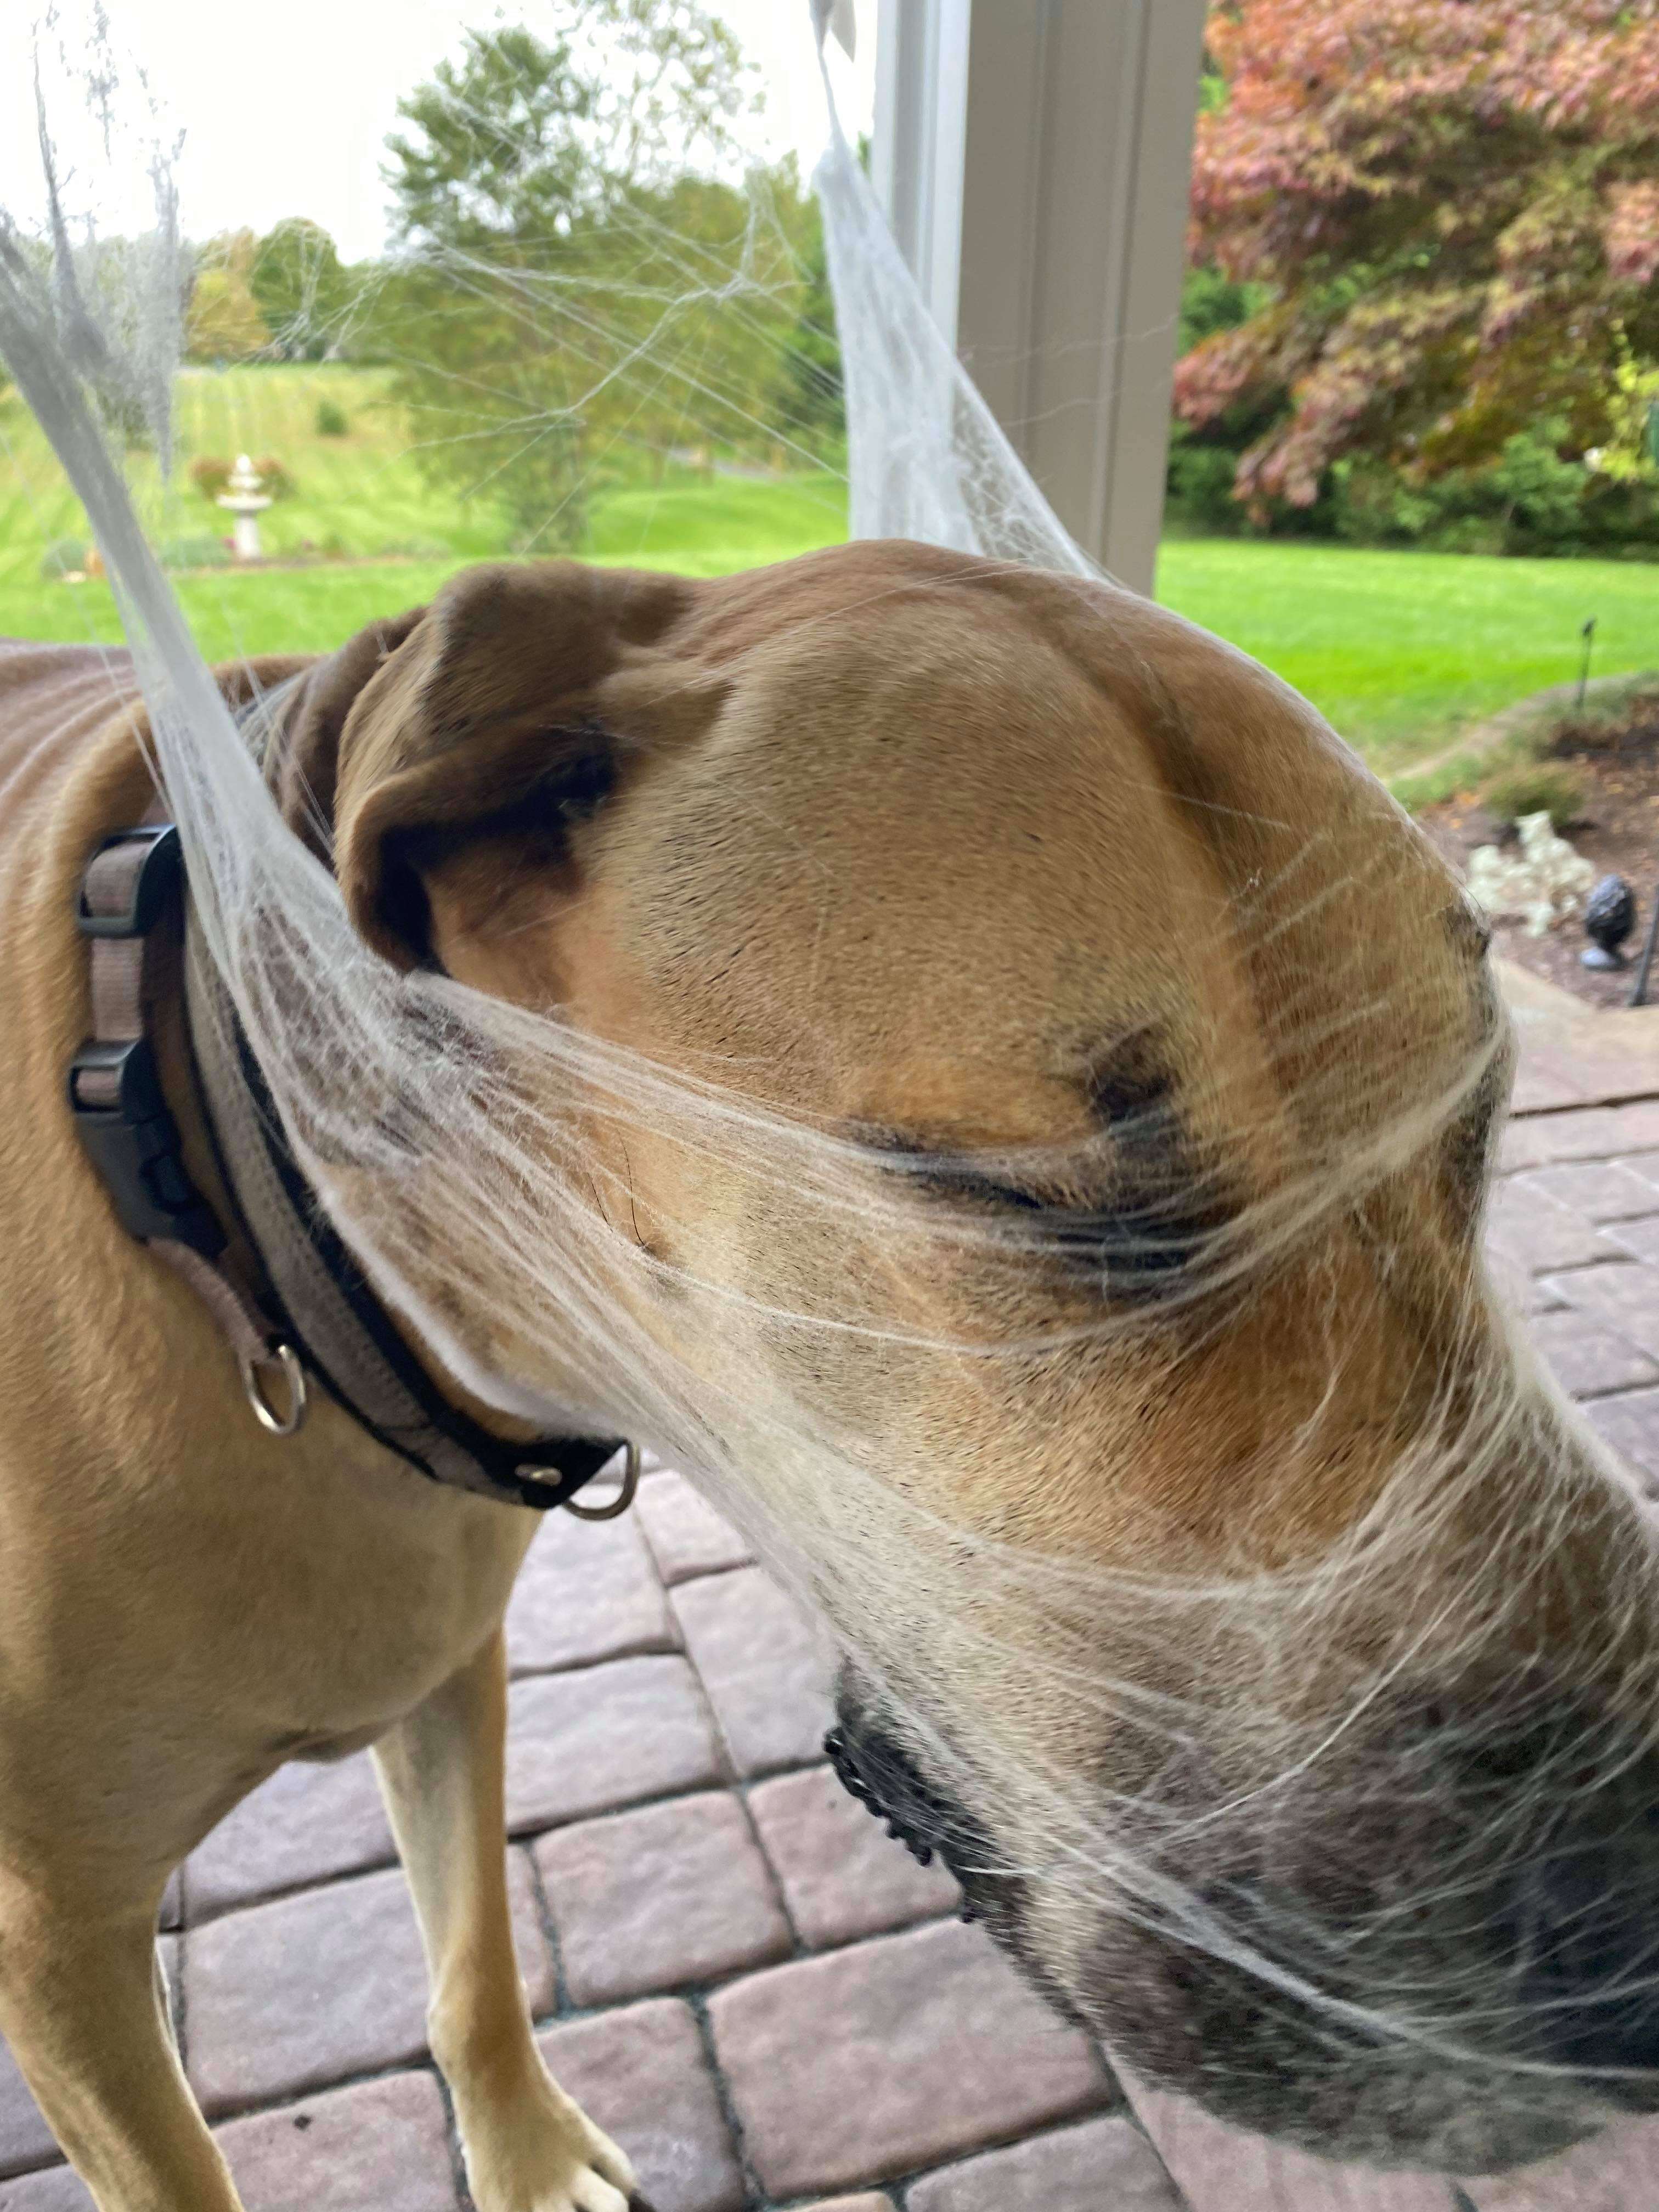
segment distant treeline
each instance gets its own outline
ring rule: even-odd
[[[1194,527],[1463,550],[1659,554],[1659,15],[1589,0],[1215,0],[1200,125],[1170,478],[1172,514]],[[559,511],[576,542],[586,488],[672,450],[824,453],[842,434],[840,368],[816,208],[790,163],[734,185],[736,133],[753,85],[729,34],[690,0],[578,0],[579,33],[548,45],[522,29],[478,33],[405,102],[385,169],[399,252],[386,263],[343,268],[326,234],[301,221],[214,240],[203,254],[188,313],[196,359],[336,358],[384,363],[415,419],[426,466],[530,518]]]

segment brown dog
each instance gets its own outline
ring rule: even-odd
[[[289,702],[278,786],[295,828],[319,805],[349,910],[375,946],[687,1069],[738,1065],[757,1097],[927,1154],[1096,1146],[1111,1190],[1051,1206],[1106,1237],[1112,1191],[1146,1191],[1194,1239],[1303,1185],[1310,1161],[1365,1159],[1354,1194],[1280,1231],[1248,1295],[1070,1345],[985,1389],[860,1343],[805,1357],[681,1287],[654,1322],[712,1391],[812,1392],[965,1531],[1123,1576],[1231,1578],[1325,1559],[1357,1531],[1403,1460],[1501,1401],[1504,1451],[1474,1480],[1454,1463],[1407,1581],[1373,1578],[1377,1605],[1420,1621],[1413,1674],[1369,1701],[1267,1832],[1249,1825],[1244,1669],[1175,1763],[1090,1709],[1042,1702],[997,1666],[933,1683],[906,1621],[860,1622],[842,1702],[851,1760],[909,1819],[949,1832],[975,1901],[1046,1989],[1161,2081],[1199,2090],[1219,2111],[1350,2155],[1482,2168],[1546,2149],[1647,2096],[1659,2025],[1650,2006],[1571,2011],[1602,1953],[1659,1903],[1650,1710],[1656,1637],[1648,1538],[1513,1346],[1480,1276],[1477,1232],[1503,1067],[1443,1112],[1436,1102],[1502,1022],[1468,910],[1421,841],[1310,711],[1263,672],[1169,614],[1110,590],[905,544],[873,544],[708,584],[561,566],[475,572],[413,617],[312,666]],[[106,2212],[228,2212],[236,2197],[170,2047],[151,1954],[167,1877],[219,1817],[283,1761],[373,1744],[432,1968],[431,2045],[451,2086],[480,2212],[623,2212],[629,2169],[543,2071],[514,1969],[502,1871],[503,1613],[533,1517],[419,1480],[325,1398],[292,1441],[256,1429],[222,1340],[192,1291],[123,1234],[64,1109],[64,1069],[88,1027],[87,954],[71,919],[79,872],[101,836],[143,814],[149,774],[106,655],[18,647],[0,653],[3,1063],[0,1190],[12,1288],[0,1389],[0,2023],[57,2135]],[[1015,1875],[1044,1852],[1013,1767],[940,1780],[897,1711],[968,1741],[985,1715],[1036,1765],[1183,1814],[1159,1834],[1172,1875],[1247,1900],[1285,1967],[1272,1990],[1138,1915]],[[769,1307],[862,1278],[855,1217],[840,1249],[744,1207],[667,1144],[634,1144],[625,1175],[682,1283],[737,1286]],[[1342,2039],[1299,1990],[1322,1979],[1362,2008],[1370,1978],[1497,2025],[1457,2055]],[[1565,1843],[1538,1808],[1562,1743],[1628,1747]],[[985,1318],[971,1259],[894,1294],[957,1338]],[[599,741],[613,750],[605,803],[578,816],[514,811]],[[1198,1646],[1225,1639],[1195,1617],[1163,1654],[1115,1653],[1114,1674],[1179,1694]],[[1595,1943],[1534,1945],[1535,1987],[1502,1931],[1531,1877],[1531,1920],[1595,1920]],[[951,1169],[913,1203],[1041,1211],[1048,1200]],[[1031,1312],[1080,1313],[1115,1276],[1036,1270],[1018,1297]],[[200,1182],[212,1185],[176,1035],[167,1085]],[[1486,1604],[1498,1559],[1508,1607],[1474,1663],[1457,1607]],[[1492,1883],[1440,1891],[1476,1823]],[[1358,1656],[1374,1626],[1352,1604],[1330,1647]],[[545,1345],[535,1386],[556,1395],[562,1347]]]

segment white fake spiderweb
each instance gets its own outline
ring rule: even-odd
[[[1385,2144],[1388,2111],[1514,2092],[1545,2109],[1569,2070],[1510,2031],[1522,2000],[1499,1972],[1442,1987],[1413,1945],[1411,1911],[1462,1941],[1461,1905],[1520,1828],[1611,1791],[1653,1746],[1651,1674],[1655,1578],[1644,1538],[1559,1412],[1499,1366],[1472,1395],[1448,1388],[1401,1448],[1389,1483],[1354,1525],[1288,1561],[1253,1557],[1249,1535],[1153,1570],[1031,1552],[999,1527],[969,1525],[928,1482],[925,1443],[874,1417],[930,1365],[963,1393],[1025,1387],[1031,1370],[1139,1343],[1136,1316],[940,1335],[902,1287],[970,1256],[994,1318],[1052,1250],[1036,1214],[1013,1227],[916,1206],[924,1164],[751,1095],[738,1069],[672,1067],[428,972],[398,973],[354,928],[332,873],[287,828],[199,653],[114,455],[137,419],[166,460],[185,268],[170,175],[143,86],[102,73],[106,151],[134,125],[155,183],[157,224],[138,244],[88,233],[71,210],[75,180],[52,169],[46,222],[0,220],[0,354],[76,486],[113,582],[204,929],[301,1164],[357,1257],[446,1370],[480,1400],[538,1426],[632,1436],[694,1473],[832,1626],[911,1753],[984,1815],[980,1873],[1024,1897],[1028,1945],[1076,2002],[1096,1927],[1154,1936],[1253,2017],[1264,2076],[1283,2045],[1323,2084],[1302,2131]],[[927,315],[854,154],[836,124],[817,184],[842,343],[853,536],[908,538],[1107,588],[1066,536]],[[602,386],[643,415],[669,386],[753,436],[756,399],[720,332],[773,344],[793,247],[759,194],[736,258],[672,251],[656,216],[632,222],[636,260],[617,287],[455,253],[439,263],[447,312],[471,289],[520,320],[559,324],[570,378],[559,406],[526,389],[526,449],[572,422]],[[1189,1252],[1152,1212],[1132,1259],[1207,1342],[1238,1297],[1267,1294],[1333,1223],[1359,1221],[1391,1174],[1457,1127],[1488,1085],[1502,1041],[1486,1035],[1425,1071],[1382,1060],[1341,1142]],[[1479,1717],[1427,1744],[1390,1715],[1421,1668],[1472,1681],[1530,1663],[1522,1594],[1544,1581],[1563,1528],[1602,1517],[1625,1563],[1585,1626],[1577,1674],[1616,1675],[1629,1694],[1605,1741],[1546,1741],[1525,1789],[1462,1821],[1444,1801],[1484,1748]],[[652,1146],[780,1247],[802,1239],[861,1264],[826,1267],[819,1287],[770,1263],[718,1279],[660,1256],[625,1167],[629,1142]],[[1305,1863],[1294,1830],[1312,1785],[1322,1805],[1443,1855],[1443,1897],[1403,1899]],[[1319,860],[1299,841],[1259,872],[1240,928],[1276,929],[1272,894]],[[817,1352],[854,1339],[872,1412],[814,1388]],[[1647,1957],[1620,1962],[1604,1996],[1616,2008],[1651,2002],[1656,1978]],[[1372,998],[1323,1042],[1330,1070],[1359,1029],[1381,1036],[1389,1011]],[[1514,1527],[1497,1546],[1481,1510],[1521,1465],[1548,1472],[1509,1487]],[[1359,1755],[1382,1729],[1397,1762],[1385,1784]],[[1315,1911],[1320,1886],[1349,1898],[1339,1936]],[[1319,1456],[1321,1413],[1275,1450]],[[1413,2138],[1463,2142],[1453,2109]],[[507,381],[491,390],[490,436],[515,403]],[[1425,1612],[1420,1563],[1433,1556],[1441,1597]],[[461,380],[441,434],[465,437]]]

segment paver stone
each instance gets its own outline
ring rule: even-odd
[[[514,1589],[506,1623],[509,1665],[514,1673],[583,1665],[631,1654],[673,1650],[678,1643],[659,1577],[634,1517],[588,1524],[557,1513],[547,1516],[526,1556]]]
[[[689,1663],[678,1656],[641,1656],[613,1661],[599,1667],[520,1680],[510,1689],[507,1773],[507,1826],[515,1833],[532,1832],[670,1793],[708,1787],[726,1779],[709,1717]]]
[[[457,2199],[443,2101],[433,2075],[412,2072],[383,2078],[308,2099],[301,2104],[232,2121],[216,2131],[248,2212],[455,2212]]]
[[[1494,1186],[1488,1204],[1486,1244],[1488,1253],[1529,1273],[1591,1264],[1608,1256],[1608,1248],[1593,1223],[1556,1200],[1532,1188],[1534,1177],[1502,1180]]]
[[[635,2167],[641,2191],[659,2212],[739,2212],[745,2192],[735,2152],[694,2015],[681,2001],[658,2000],[553,2027],[538,2039],[548,2064],[561,2085],[627,2154]]]
[[[672,1585],[692,1577],[732,1569],[751,1563],[752,1556],[744,1537],[721,1516],[682,1475],[667,1470],[647,1478],[641,1485],[635,1510],[663,1580]]]
[[[1637,1262],[1617,1261],[1543,1278],[1544,1286],[1573,1306],[1589,1314],[1651,1357],[1659,1358],[1659,1271]]]
[[[673,1605],[738,1774],[750,1778],[817,1759],[833,1714],[826,1687],[827,1663],[811,1629],[789,1598],[757,1566],[681,1584],[673,1593]]]
[[[569,1996],[579,2005],[600,2004],[724,1977],[790,1955],[793,1942],[767,1865],[737,1797],[722,1793],[684,1799],[558,1830],[541,1839],[535,1851],[554,1921]]]
[[[1600,1223],[1641,1216],[1659,1211],[1659,1194],[1653,1183],[1618,1161],[1565,1163],[1537,1170],[1520,1176],[1510,1188],[1521,1200],[1527,1194],[1552,1200],[1592,1222]]]
[[[1631,1256],[1659,1269],[1659,1212],[1632,1219],[1621,1220],[1607,1224],[1601,1234],[1624,1255]],[[1656,1196],[1659,1196],[1659,1187],[1656,1187]]]
[[[396,1850],[369,1756],[363,1752],[338,1763],[290,1762],[234,1808],[191,1856],[184,1869],[187,1914],[193,1923],[213,1913],[329,1879],[392,1863]]]
[[[978,1931],[947,1923],[765,1971],[715,1993],[708,2005],[716,2046],[753,2166],[768,2191],[781,2197],[862,2185],[901,2175],[1096,2108],[1110,2095],[1109,2080],[1086,2039],[1049,2012]]]
[[[1633,1101],[1613,1109],[1616,1126],[1615,1152],[1659,1152],[1659,1098],[1650,1097]]]
[[[762,1783],[750,1795],[750,1810],[781,1883],[794,1926],[809,1947],[822,1948],[893,1929],[952,1911],[960,1901],[958,1885],[939,1862],[925,1869],[848,1794],[828,1767],[821,1767]]]
[[[1628,1340],[1572,1309],[1538,1316],[1530,1324],[1530,1340],[1565,1389],[1579,1398],[1659,1382],[1659,1366],[1629,1343]],[[1659,1294],[1659,1273],[1655,1273],[1655,1291]]]
[[[186,1933],[184,1941],[190,2075],[204,2110],[214,2115],[330,2085],[346,2076],[418,2060],[426,2049],[427,1978],[414,1911],[400,1870],[339,1883],[230,1914]],[[552,1968],[539,1922],[529,1863],[524,1854],[514,1851],[508,1863],[516,1948],[533,2011],[547,2010],[553,2002]]]
[[[1632,1125],[1618,1118],[1622,1109],[1602,1107],[1589,1107],[1570,1111],[1532,1113],[1511,1118],[1501,1135],[1499,1154],[1500,1170],[1506,1173],[1572,1159],[1608,1158],[1637,1146],[1629,1133]]]
[[[1012,2207],[1041,2207],[1041,2212],[1187,2212],[1157,2154],[1131,2121],[1120,2114],[980,2156],[915,2183],[907,2195],[908,2212],[1008,2212]]]
[[[0,2038],[0,2177],[54,2160],[59,2155],[57,2144],[5,2043]]]
[[[0,2181],[0,2212],[96,2212],[90,2193],[70,2168],[63,2164]]]
[[[1138,2114],[1191,2212],[1454,2212],[1449,2185],[1440,2176],[1411,2172],[1383,2172],[1337,2165],[1216,2121],[1185,2099],[1148,2091],[1119,2068]]]
[[[1650,1389],[1593,1401],[1584,1408],[1589,1420],[1630,1463],[1650,1494],[1659,1490],[1659,1389]]]
[[[230,2122],[216,2131],[248,2212],[456,2212],[457,2200],[442,2100],[434,2076],[420,2073],[389,2076]],[[94,2212],[90,2195],[70,2171],[60,2166],[18,2184],[16,2196],[0,2183],[0,2212]]]

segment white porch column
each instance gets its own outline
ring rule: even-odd
[[[1206,0],[879,0],[874,180],[939,325],[956,345],[990,406],[1073,538],[1123,582],[1150,592],[1162,519],[1171,385]]]

